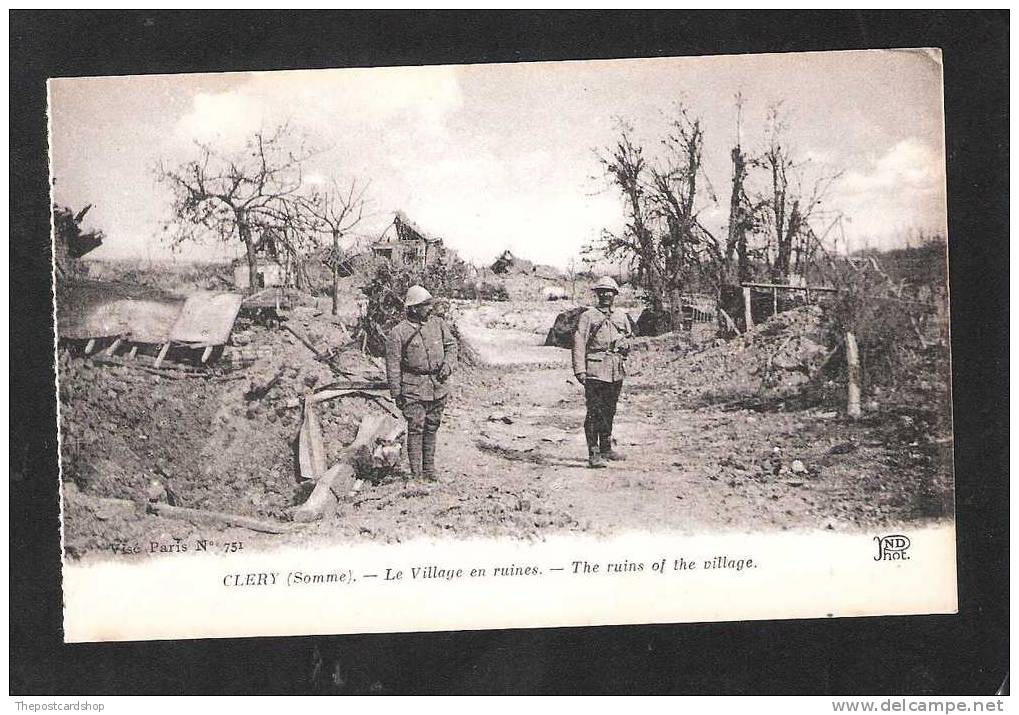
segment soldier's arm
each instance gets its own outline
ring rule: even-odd
[[[444,364],[447,365],[451,372],[457,364],[458,352],[458,344],[452,330],[446,321],[443,319],[441,324],[442,330],[442,338],[444,354]]]
[[[586,311],[579,318],[573,340],[572,357],[573,370],[575,375],[586,374],[586,360],[587,342],[589,338],[590,326],[590,319]]]
[[[395,401],[401,395],[402,387],[402,369],[401,365],[402,357],[402,333],[395,325],[386,336],[386,354],[385,359],[387,378],[391,395]]]
[[[619,310],[619,317],[616,321],[618,325],[623,325],[622,336],[625,345],[628,339],[634,337],[635,334],[633,322],[628,313],[624,310]]]

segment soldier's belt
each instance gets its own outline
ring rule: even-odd
[[[405,372],[413,375],[422,376],[434,376],[438,374],[440,368],[436,368],[428,370],[423,371],[419,369],[408,366],[403,366],[402,369]]]

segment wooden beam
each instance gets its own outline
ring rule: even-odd
[[[838,292],[838,288],[826,286],[802,286],[785,284],[761,283],[744,282],[739,285],[744,288],[776,289],[785,290],[790,290],[824,292]]]
[[[354,442],[345,449],[342,458],[316,480],[314,489],[308,499],[294,510],[294,521],[305,523],[323,518],[328,508],[339,498],[348,496],[356,483],[357,464],[394,467],[400,459],[400,441],[406,429],[405,423],[385,415],[366,415],[361,421]]]
[[[177,507],[161,503],[149,503],[148,512],[162,517],[187,521],[198,524],[210,524],[236,526],[263,533],[280,534],[293,531],[293,525],[262,520],[252,517],[185,507]]]
[[[105,354],[108,356],[114,356],[116,349],[120,346],[123,341],[123,337],[117,337],[111,345],[106,349]]]
[[[170,347],[170,343],[169,341],[163,344],[157,357],[154,363],[154,367],[159,368],[166,356]]]

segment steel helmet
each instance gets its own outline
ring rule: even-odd
[[[604,276],[597,281],[592,287],[592,290],[596,291],[603,290],[610,290],[617,294],[619,293],[619,287],[615,280],[610,277]]]
[[[408,289],[405,300],[405,307],[409,307],[431,301],[433,298],[429,291],[422,286],[418,285],[414,285]]]

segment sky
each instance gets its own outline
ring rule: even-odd
[[[825,243],[836,250],[899,247],[918,232],[947,234],[941,55],[935,50],[874,50],[866,51],[592,61],[53,79],[50,83],[50,140],[54,201],[76,209],[93,203],[86,224],[106,232],[106,243],[92,254],[96,258],[211,260],[240,256],[242,244],[190,244],[173,253],[164,239],[163,225],[171,218],[169,189],[154,180],[157,161],[173,167],[197,157],[196,139],[228,151],[256,132],[286,121],[319,150],[306,169],[308,181],[370,179],[367,195],[371,214],[357,229],[369,237],[381,235],[398,209],[472,262],[488,262],[507,248],[523,258],[564,267],[604,229],[618,230],[624,223],[624,206],[605,178],[598,156],[615,141],[620,120],[627,121],[652,158],[680,104],[704,126],[705,188],[697,205],[706,226],[722,232],[728,215],[729,151],[736,137],[735,94],[743,95],[741,143],[751,154],[764,148],[767,110],[777,104],[784,116],[786,143],[808,178],[838,174],[814,230],[823,234],[837,214],[845,220],[825,234]]]

